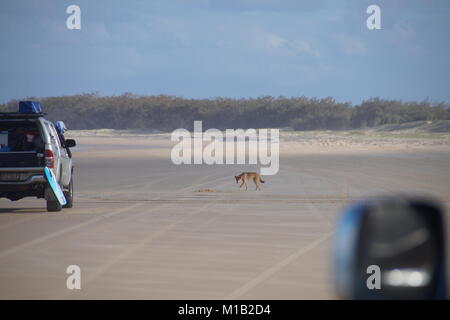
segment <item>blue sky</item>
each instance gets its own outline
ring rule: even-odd
[[[82,0],[8,0],[0,3],[0,78],[0,102],[32,96],[41,97],[97,92],[101,95],[119,95],[125,92],[146,95],[168,94],[189,98],[280,96],[334,97],[339,101],[350,101],[356,104],[371,97],[408,100],[450,101],[450,0],[163,0],[132,1],[107,0],[86,1]],[[366,26],[366,8],[372,4],[380,5],[382,30],[368,30]],[[67,30],[66,25],[66,9],[71,3],[81,7],[81,30]]]

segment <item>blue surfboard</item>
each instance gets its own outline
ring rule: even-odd
[[[48,167],[44,167],[44,171],[45,177],[49,184],[53,193],[58,201],[62,206],[67,204],[67,202],[63,192],[53,173]]]

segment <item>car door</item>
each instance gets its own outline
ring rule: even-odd
[[[58,135],[59,140],[61,147],[60,146],[61,164],[62,169],[61,176],[61,184],[64,186],[68,186],[70,182],[71,176],[72,159],[71,158],[68,151],[65,146],[62,140],[60,135]]]
[[[61,179],[61,161],[60,148],[61,150],[59,139],[55,129],[51,123],[47,121],[45,121],[45,127],[48,133],[49,137],[49,142],[50,148],[53,154],[54,161],[53,166],[53,171],[55,175],[59,182]]]
[[[60,181],[61,185],[66,186],[69,184],[71,176],[71,168],[70,170],[71,164],[71,160],[67,151],[56,129],[52,123],[50,123],[50,125],[52,132],[56,137],[57,149],[58,147],[59,152],[60,166],[61,170],[60,175]]]

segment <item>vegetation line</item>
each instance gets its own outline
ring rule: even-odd
[[[188,99],[166,95],[152,96],[139,96],[127,93],[120,96],[99,96],[95,94],[82,94],[71,96],[36,98],[30,97],[26,99],[40,101],[50,120],[64,120],[70,129],[139,129],[148,128],[164,131],[171,131],[178,128],[192,129],[194,120],[203,120],[203,128],[256,128],[291,127],[296,130],[337,130],[367,128],[387,124],[397,124],[415,121],[450,120],[450,103],[425,101],[418,102],[407,102],[374,98],[364,101],[359,105],[353,106],[350,102],[343,103],[337,102],[332,98],[319,99],[303,97],[264,97],[244,99],[219,98],[209,99]],[[18,111],[18,100],[13,100],[0,106],[0,112]]]

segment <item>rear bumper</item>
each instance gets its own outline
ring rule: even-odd
[[[0,173],[7,172],[24,172],[35,173],[39,173],[43,174],[44,170],[44,168],[42,167],[16,167],[14,168],[0,168]]]
[[[29,168],[23,167],[25,168],[0,168],[0,186],[25,185],[29,185],[37,183],[45,183],[46,181],[44,176],[44,172],[42,167],[35,167]]]
[[[0,181],[0,186],[11,185],[28,185],[38,183],[45,183],[46,181],[45,177],[42,175],[31,175],[33,176],[29,176],[26,180],[22,181]]]
[[[25,197],[31,196],[40,198],[44,198],[47,182],[44,175],[43,168],[37,167],[31,168],[0,168],[0,198],[8,198],[13,201],[15,201]]]

